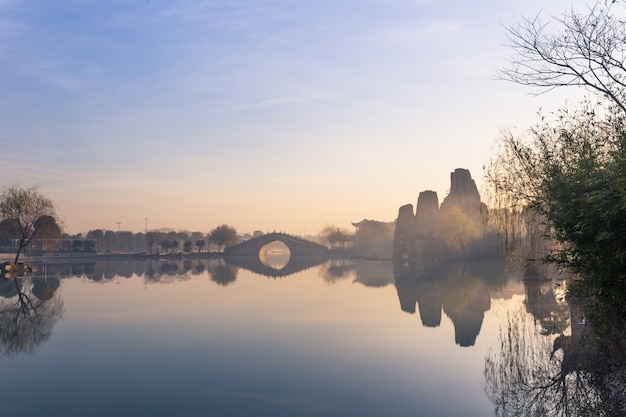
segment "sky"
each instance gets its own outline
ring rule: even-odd
[[[529,88],[496,79],[496,70],[505,66],[512,55],[505,27],[526,17],[560,15],[569,7],[584,8],[584,2],[527,0],[523,2],[431,0],[0,0],[0,185],[38,186],[41,192],[53,200],[66,231],[81,234],[93,229],[141,231],[163,228],[206,232],[221,224],[233,225],[239,232],[282,231],[301,235],[318,233],[326,224],[351,229],[351,223],[366,219],[394,221],[402,204],[415,204],[420,191],[435,190],[441,203],[449,189],[452,170],[467,168],[481,190],[483,170],[503,129],[525,129],[538,121],[537,110],[561,108],[571,90],[536,96]]]

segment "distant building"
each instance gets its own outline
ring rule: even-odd
[[[359,222],[352,222],[352,225],[356,228],[354,246],[353,250],[356,255],[381,257],[386,258],[391,258],[393,245],[395,225],[395,221],[391,222],[384,222],[365,219]]]

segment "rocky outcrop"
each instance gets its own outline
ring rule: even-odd
[[[439,222],[439,203],[437,193],[430,190],[426,190],[419,193],[416,209],[415,221],[416,235],[423,237],[431,237],[435,235]]]
[[[468,170],[459,168],[450,175],[451,181],[450,192],[439,206],[438,194],[430,189],[419,193],[416,209],[413,216],[413,208],[410,204],[400,207],[395,227],[393,251],[394,260],[408,260],[411,265],[413,257],[438,257],[443,255],[456,256],[466,256],[466,244],[472,240],[480,237],[482,228],[482,214],[487,208],[481,201],[477,187]],[[457,247],[451,247],[449,242],[453,242]]]
[[[413,213],[413,207],[411,203],[400,207],[394,231],[393,250],[393,257],[394,261],[405,267],[412,263],[416,255],[415,217]]]
[[[476,185],[470,174],[469,170],[458,168],[451,175],[451,185],[449,194],[443,201],[441,205],[441,210],[444,210],[450,206],[455,206],[459,208],[461,212],[471,219],[480,231],[481,219],[481,213],[487,208],[482,202]]]

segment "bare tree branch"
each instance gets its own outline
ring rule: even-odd
[[[619,108],[622,112],[626,112],[626,26],[623,20],[614,16],[615,2],[598,1],[585,12],[580,13],[570,9],[565,12],[562,17],[552,17],[552,23],[557,25],[556,30],[549,30],[553,27],[542,21],[539,14],[532,19],[523,17],[520,23],[507,27],[509,42],[508,46],[515,51],[508,66],[497,71],[497,78],[550,91],[558,87],[569,86],[584,87],[606,98]]]

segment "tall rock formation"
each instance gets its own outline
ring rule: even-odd
[[[394,234],[393,247],[393,256],[394,262],[405,267],[411,266],[416,256],[415,218],[413,212],[413,208],[412,204],[407,204],[399,208],[398,216],[396,221]]]
[[[421,238],[426,237],[431,237],[436,234],[439,221],[439,203],[437,193],[431,190],[421,191],[419,195],[416,208],[415,223],[416,235]]]
[[[411,204],[400,207],[394,233],[393,254],[394,260],[401,261],[398,265],[414,265],[414,259],[421,258],[437,258],[443,256],[453,257],[466,256],[466,246],[481,236],[482,224],[482,215],[486,210],[486,205],[482,203],[477,187],[468,170],[460,168],[451,173],[451,182],[450,191],[440,206],[436,192],[428,190],[419,193],[415,214]]]
[[[463,213],[473,221],[476,227],[480,230],[482,212],[486,209],[486,205],[482,202],[475,182],[471,177],[469,170],[458,168],[451,174],[451,185],[449,194],[444,199],[441,205],[441,210],[444,210],[453,205],[459,208],[462,213]]]

